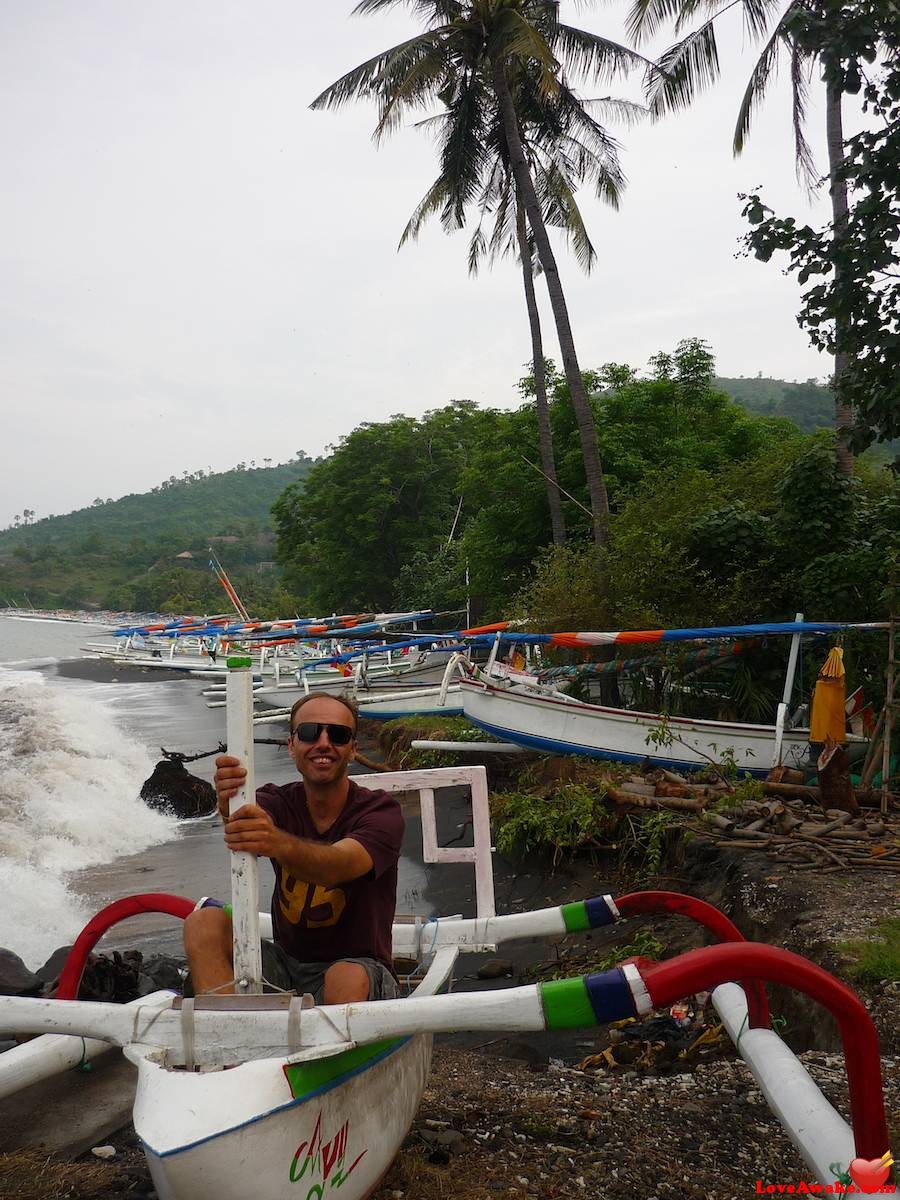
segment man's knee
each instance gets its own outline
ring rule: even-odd
[[[189,955],[194,952],[200,952],[210,949],[221,949],[224,945],[230,951],[233,936],[231,918],[222,908],[209,907],[196,910],[188,915],[183,924],[183,938],[185,949]]]
[[[324,1004],[340,1004],[368,1000],[370,988],[368,971],[361,964],[339,961],[331,965],[325,973],[324,979],[323,1000]]]

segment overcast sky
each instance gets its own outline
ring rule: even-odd
[[[398,235],[436,172],[434,148],[423,131],[406,126],[378,149],[370,142],[375,110],[362,104],[333,114],[308,111],[311,99],[340,74],[414,29],[404,13],[350,19],[351,0],[151,0],[0,0],[0,154],[6,183],[0,195],[0,386],[4,402],[6,451],[0,476],[0,527],[28,507],[40,517],[148,488],[183,471],[227,469],[243,459],[287,461],[299,448],[315,456],[359,424],[402,412],[416,415],[460,397],[504,408],[518,402],[515,384],[530,353],[519,270],[511,259],[473,281],[466,272],[466,234],[447,238],[436,224],[398,254]],[[723,54],[724,83],[687,114],[620,135],[629,185],[619,214],[580,197],[600,261],[588,279],[560,246],[560,266],[582,367],[624,361],[643,371],[651,355],[693,335],[710,342],[720,374],[824,379],[830,369],[796,326],[797,288],[778,268],[735,256],[743,225],[737,193],[762,185],[775,208],[809,219],[808,200],[794,178],[786,80],[759,115],[747,153],[735,162],[730,149],[733,120],[754,57],[736,27]],[[617,38],[621,33],[614,8],[563,4],[566,19]],[[824,169],[824,122],[811,110],[811,139]],[[558,357],[548,306],[544,304],[546,353]]]

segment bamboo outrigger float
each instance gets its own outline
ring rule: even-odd
[[[527,913],[495,915],[486,775],[482,766],[358,777],[363,784],[420,795],[425,862],[468,862],[475,868],[475,918],[430,918],[394,923],[394,953],[419,963],[416,985],[406,999],[327,1006],[311,1006],[307,997],[257,994],[256,926],[270,936],[269,917],[257,915],[252,877],[233,862],[236,937],[237,995],[183,999],[171,993],[124,1006],[73,1000],[87,955],[102,933],[122,915],[156,909],[184,918],[195,906],[193,899],[160,895],[139,896],[110,906],[91,921],[73,947],[56,999],[0,998],[0,1031],[50,1035],[0,1055],[0,1093],[12,1077],[17,1088],[66,1065],[59,1035],[71,1036],[82,1054],[82,1037],[118,1045],[139,1069],[134,1119],[160,1200],[273,1200],[285,1196],[362,1200],[371,1194],[390,1165],[414,1117],[428,1074],[433,1033],[448,1031],[532,1031],[586,1027],[642,1015],[701,990],[712,990],[716,1007],[777,1116],[818,1178],[828,1183],[856,1157],[875,1160],[884,1154],[887,1138],[877,1034],[865,1006],[848,987],[812,963],[785,950],[746,942],[725,915],[702,901],[668,892],[640,892],[614,900],[608,896]],[[721,943],[659,963],[637,960],[588,976],[482,993],[452,993],[452,974],[459,953],[491,950],[510,940],[588,931],[651,910],[678,913],[698,921]],[[852,1127],[831,1107],[797,1059],[771,1029],[762,980],[793,986],[826,1006],[837,1019],[845,1051]],[[438,845],[434,790],[459,785],[470,788],[474,843],[468,847]],[[250,711],[248,671],[234,687],[246,693],[229,732],[230,750],[248,736],[237,728]]]

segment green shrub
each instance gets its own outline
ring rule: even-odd
[[[605,787],[589,788],[577,783],[560,784],[550,795],[527,792],[510,792],[493,796],[493,814],[497,823],[497,849],[505,855],[526,854],[533,852],[552,852],[554,865],[564,851],[572,851],[589,844],[608,829],[611,819],[602,804]]]

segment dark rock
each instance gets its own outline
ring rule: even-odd
[[[15,996],[38,996],[42,989],[42,980],[27,968],[21,958],[13,952],[7,949],[0,948],[0,995]]]
[[[141,996],[153,991],[165,989],[176,991],[181,991],[186,965],[184,961],[165,955],[155,955],[143,961],[141,979],[147,979],[151,985],[145,989],[140,991]]]
[[[139,797],[151,808],[171,814],[181,819],[195,818],[209,815],[217,810],[215,791],[211,784],[189,773],[179,759],[164,759],[157,763],[152,774],[144,783]]]
[[[65,946],[57,949],[36,972],[37,977],[45,984],[54,984],[58,979],[72,946]]]
[[[477,971],[477,976],[479,979],[486,980],[512,976],[514,972],[514,965],[510,960],[501,958],[492,958],[483,964]]]

